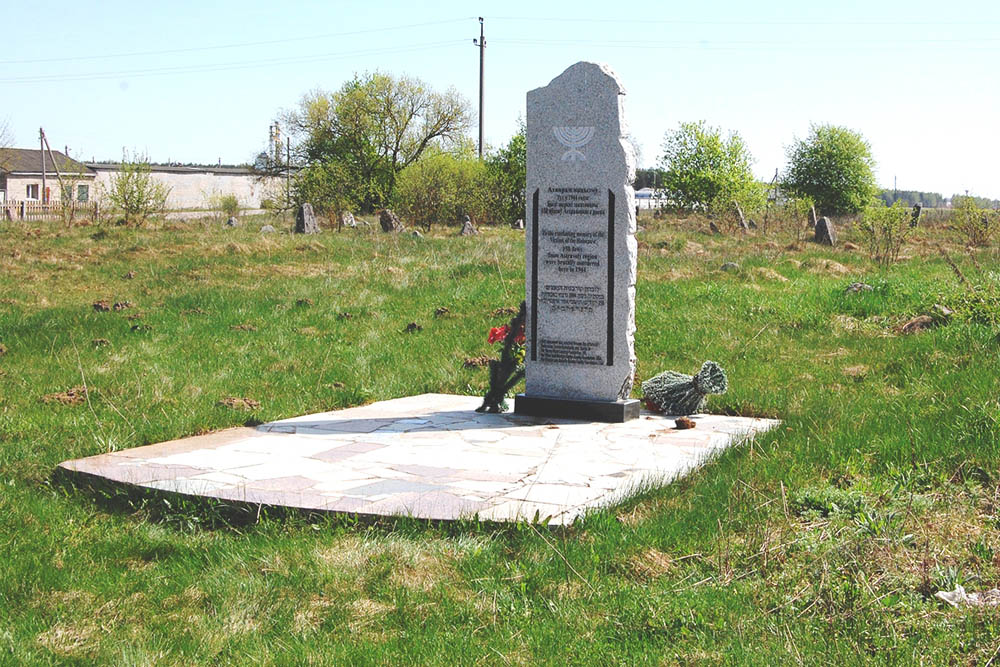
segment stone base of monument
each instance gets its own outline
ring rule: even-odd
[[[715,415],[692,415],[696,428],[677,431],[672,417],[642,411],[638,419],[616,424],[512,414],[476,413],[481,397],[427,394],[267,423],[254,428],[242,427],[60,463],[63,473],[85,480],[231,502],[373,517],[405,515],[428,520],[543,521],[565,526],[592,509],[615,504],[632,494],[678,478],[726,448],[777,426],[778,421]]]
[[[633,399],[610,401],[579,400],[517,394],[515,398],[514,413],[528,416],[565,418],[610,423],[621,423],[640,417],[640,401]]]

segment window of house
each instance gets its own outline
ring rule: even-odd
[[[39,184],[28,184],[26,187],[26,199],[31,200],[39,200]]]
[[[78,184],[77,189],[77,201],[82,203],[89,202],[89,185],[85,184]]]

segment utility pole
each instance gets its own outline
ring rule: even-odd
[[[290,212],[291,206],[290,174],[290,135],[286,139],[286,207]]]
[[[478,40],[474,38],[473,44],[479,46],[480,57],[479,96],[479,133],[478,152],[479,158],[481,161],[483,157],[484,137],[484,125],[483,121],[484,101],[484,55],[486,43],[484,36],[484,21],[483,17],[478,17],[480,25],[480,36]]]
[[[41,127],[39,130],[40,151],[41,163],[41,177],[42,175],[41,191],[39,194],[39,199],[43,204],[46,203],[46,176],[45,153],[45,143],[44,132]]]

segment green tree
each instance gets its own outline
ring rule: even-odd
[[[125,223],[129,225],[141,226],[153,215],[163,213],[170,188],[153,177],[147,158],[135,156],[130,160],[125,158],[120,165],[118,170],[111,178],[105,195],[113,209],[123,214]]]
[[[680,209],[691,210],[712,210],[728,213],[737,203],[746,211],[759,209],[764,203],[763,191],[751,172],[752,156],[743,139],[736,132],[723,137],[721,130],[700,121],[681,123],[678,129],[666,133],[659,165],[663,171],[662,188],[667,199]]]
[[[847,128],[831,125],[820,125],[812,124],[807,139],[797,140],[786,150],[787,163],[782,185],[793,194],[812,197],[821,214],[830,215],[857,213],[866,207],[878,191],[875,183],[874,170],[875,163],[868,143],[861,134]]]
[[[392,191],[397,174],[420,158],[427,149],[434,146],[447,148],[462,138],[472,122],[469,103],[453,89],[442,92],[435,92],[418,79],[393,76],[376,72],[355,77],[333,93],[314,91],[303,97],[298,108],[285,114],[285,121],[296,140],[296,159],[307,171],[321,165],[336,164],[352,177],[341,180],[352,189],[351,195],[366,211],[385,204]]]
[[[525,128],[522,123],[517,133],[508,141],[507,145],[489,154],[485,161],[485,170],[484,195],[487,216],[489,220],[509,223],[525,216],[526,150]]]
[[[292,187],[292,196],[296,204],[311,203],[318,213],[337,214],[343,211],[354,211],[361,203],[365,189],[361,180],[343,162],[332,160],[324,162],[318,162],[302,170],[296,175]]]

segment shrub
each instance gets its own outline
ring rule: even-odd
[[[470,154],[456,154],[434,150],[404,169],[397,178],[392,200],[393,205],[404,218],[429,230],[434,222],[456,222],[466,215],[482,220],[484,210],[483,201],[485,170],[484,164]]]
[[[219,206],[224,215],[228,217],[237,217],[241,210],[240,202],[237,196],[233,194],[226,194],[219,197]]]
[[[960,199],[954,215],[954,227],[961,234],[963,242],[971,246],[981,246],[988,245],[1000,225],[998,211],[980,208],[975,198],[966,196]]]
[[[163,213],[170,190],[166,185],[158,181],[152,176],[148,160],[144,157],[135,157],[131,160],[125,159],[121,164],[118,171],[111,177],[106,196],[112,207],[123,214],[126,225],[142,226],[152,215]]]
[[[846,128],[830,125],[811,125],[809,136],[803,140],[797,140],[787,150],[788,163],[783,179],[784,188],[796,195],[811,197],[822,215],[839,215],[856,213],[864,209],[877,193],[874,176],[874,164],[869,145],[861,134]]]
[[[910,225],[910,211],[900,200],[888,208],[882,200],[876,200],[865,208],[858,229],[872,259],[883,267],[897,261],[902,246],[914,229]]]

